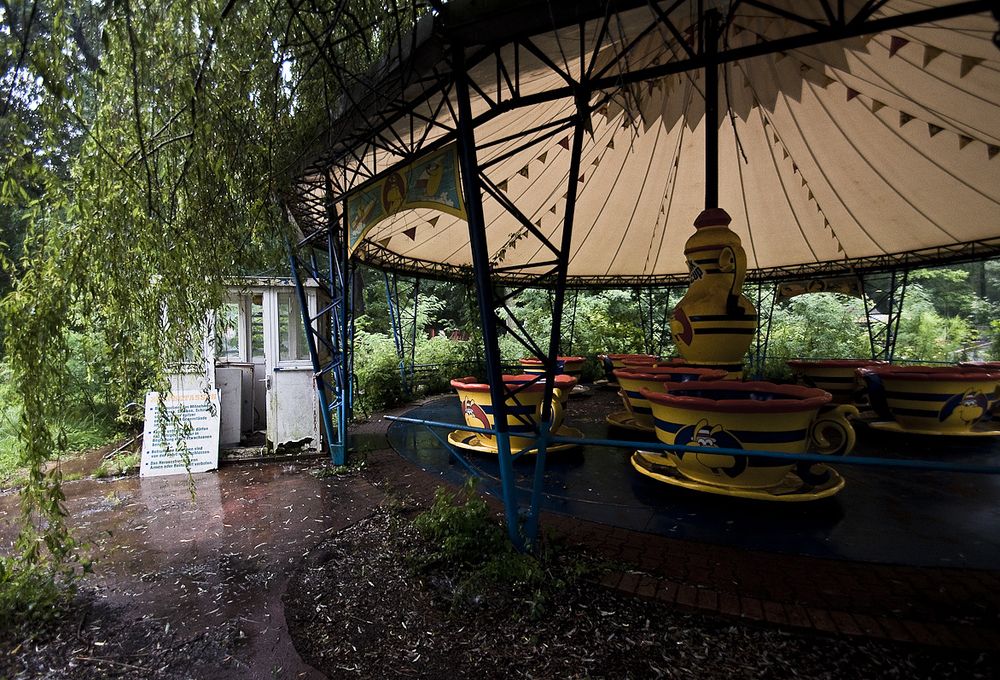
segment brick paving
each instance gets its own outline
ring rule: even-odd
[[[934,568],[865,563],[748,550],[722,545],[685,541],[543,512],[541,520],[543,531],[551,530],[614,566],[599,579],[602,586],[684,609],[748,621],[837,635],[869,637],[939,647],[1000,650],[1000,570]],[[388,448],[369,452],[365,476],[376,486],[387,486],[387,491],[426,504],[438,486],[449,484],[438,474],[423,471]],[[494,509],[501,510],[498,499],[487,497]]]

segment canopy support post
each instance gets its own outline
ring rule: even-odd
[[[398,282],[396,274],[392,274],[391,282],[388,272],[383,272],[388,312],[395,350],[397,355],[402,391],[408,396],[410,392],[405,364],[405,354],[402,335],[402,321],[398,301]]]
[[[572,141],[566,203],[561,239],[557,254],[556,275],[548,353],[544,366],[545,379],[542,421],[539,425],[539,435],[529,513],[526,521],[525,532],[528,544],[532,549],[537,545],[538,521],[548,443],[553,415],[552,408],[560,345],[562,320],[563,315],[575,210],[578,191],[583,139],[589,114],[588,104],[589,96],[582,88],[576,95],[577,108]]]
[[[287,238],[286,247],[292,276],[295,286],[312,367],[319,408],[319,415],[327,448],[332,464],[343,465],[346,461],[347,424],[352,416],[351,362],[352,340],[350,331],[353,325],[351,300],[349,296],[349,278],[346,239],[337,239],[340,220],[334,204],[327,203],[327,244],[326,261],[321,263],[312,245],[304,243],[295,248]],[[305,286],[307,277],[317,281],[330,300],[318,310],[315,316],[310,313]],[[299,261],[300,251],[304,248],[310,252],[306,278]],[[332,194],[328,181],[327,198]],[[320,344],[326,351],[321,355]],[[338,415],[333,423],[333,412]]]
[[[705,209],[718,208],[719,147],[718,137],[719,117],[718,97],[719,83],[718,71],[719,67],[716,61],[720,28],[720,16],[717,10],[709,9],[704,13],[702,23],[702,48],[706,59],[705,74],[705,146],[706,150],[705,181]]]
[[[498,341],[497,323],[483,210],[473,116],[470,101],[468,75],[465,70],[465,54],[461,45],[456,45],[453,51],[453,63],[458,114],[457,119],[457,144],[463,194],[467,215],[477,300],[481,319],[485,359],[485,378],[490,387],[490,395],[493,408],[494,428],[498,452],[501,490],[508,535],[514,546],[521,550],[527,548],[521,532],[508,424],[507,391],[502,380],[501,358]]]

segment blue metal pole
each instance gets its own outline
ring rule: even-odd
[[[455,90],[458,108],[457,143],[464,199],[467,215],[478,305],[482,324],[486,375],[493,406],[501,481],[501,489],[509,538],[517,548],[523,550],[526,545],[520,531],[515,481],[512,463],[507,419],[506,390],[503,382],[491,277],[474,129],[464,51],[460,44],[453,48],[453,67],[455,75]]]
[[[559,249],[552,314],[552,323],[547,360],[544,365],[545,382],[542,421],[540,427],[529,513],[525,525],[525,532],[528,543],[533,549],[537,544],[538,522],[552,415],[552,404],[564,306],[569,257],[579,179],[585,121],[589,114],[589,96],[582,91],[577,97],[577,112],[572,142],[566,202],[561,241]]]
[[[285,242],[292,276],[296,289],[308,347],[313,368],[314,381],[316,387],[323,428],[331,458],[334,459],[334,443],[331,437],[332,431],[332,425],[329,419],[329,411],[323,374],[315,341],[313,328],[307,305],[307,299],[302,281],[299,274],[297,260],[290,241],[286,235]]]

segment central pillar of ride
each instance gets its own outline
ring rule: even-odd
[[[675,308],[671,325],[671,334],[680,353],[690,365],[725,369],[733,380],[743,376],[743,360],[757,330],[757,315],[754,306],[742,292],[747,263],[746,255],[738,235],[729,229],[731,218],[726,211],[718,207],[719,122],[717,49],[720,33],[720,14],[712,9],[704,14],[700,34],[702,42],[701,49],[706,58],[705,99],[705,178],[705,209],[695,220],[696,233],[690,237],[685,245],[685,254],[691,281],[688,291]]]

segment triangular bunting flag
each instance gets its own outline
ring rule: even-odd
[[[559,145],[563,148],[568,150],[569,148],[570,142],[570,138],[571,137],[567,136],[559,141]]]
[[[962,55],[961,60],[960,73],[960,77],[965,77],[970,72],[972,68],[982,63],[983,59],[966,55]]]
[[[913,119],[913,116],[909,114],[904,112],[900,112],[899,119],[899,126],[901,127],[905,125]]]
[[[595,167],[598,167],[600,163],[600,157],[598,156],[596,157],[595,157],[591,164]]]
[[[776,144],[780,144],[779,139],[776,133],[772,133],[773,143]]]
[[[834,82],[834,79],[822,73],[818,78],[817,83],[820,87],[824,89]]]
[[[928,123],[928,128],[930,137],[933,137],[942,131],[944,128],[941,127],[932,123]]]
[[[814,197],[812,190],[809,190],[808,195],[808,199],[812,201],[813,200],[815,200]]]
[[[550,213],[555,214],[557,213],[557,207],[554,203],[550,208],[549,211]]]
[[[606,148],[613,149],[615,148],[613,139],[611,139],[606,146]]]
[[[782,149],[783,155],[783,159],[787,159],[789,156],[789,155],[786,148],[785,150],[784,146]]]
[[[565,200],[568,198],[568,192],[567,192],[562,195],[562,199]]]
[[[923,67],[926,68],[929,64],[932,61],[944,52],[939,48],[928,45],[924,45]]]
[[[415,240],[416,227],[411,227],[401,232],[411,240]]]
[[[585,181],[585,174],[581,174],[578,179],[579,182],[582,183]]]
[[[872,113],[876,113],[885,106],[885,104],[873,99],[871,105],[871,109]]]
[[[508,180],[503,180],[497,184],[497,188],[501,191],[505,192],[506,193],[508,189]]]
[[[660,214],[665,214],[665,210],[662,204],[661,203],[660,210]]]
[[[959,149],[963,149],[966,146],[973,141],[973,138],[965,135],[959,135]]]
[[[545,163],[547,156],[547,150],[546,152],[542,152],[537,158],[536,160],[540,162]]]
[[[385,248],[391,239],[391,237],[387,237],[378,241],[377,242],[380,247]]]
[[[743,88],[746,89],[751,89],[751,84],[749,79],[745,74],[743,77]]]
[[[797,174],[798,173],[798,169],[797,164],[793,163],[792,167],[793,173],[793,174]]]
[[[529,170],[527,165],[518,171],[518,174],[526,178],[530,177],[529,176]]]
[[[803,188],[806,184],[806,181],[804,177],[802,177],[801,180],[801,186],[803,186]]]
[[[537,228],[541,229],[542,225],[541,224],[541,219],[537,219],[534,224]]]
[[[432,228],[435,227],[438,222],[440,218],[440,216],[436,216],[428,220],[428,223]]]
[[[850,101],[856,97],[860,95],[860,92],[849,87],[847,87],[847,101]]]
[[[735,24],[731,24],[734,36],[738,35],[743,32],[744,28],[741,25],[733,23]]]
[[[604,104],[596,111],[600,114],[606,117],[607,119],[609,116],[609,109],[608,105]]]
[[[1000,151],[1000,146],[994,145],[987,145],[988,158],[992,160]]]
[[[810,65],[805,63],[801,63],[800,66],[800,73],[804,74],[814,69]]]
[[[890,40],[890,44],[889,53],[890,58],[895,55],[898,51],[900,49],[909,43],[909,40],[899,36],[892,36]]]

